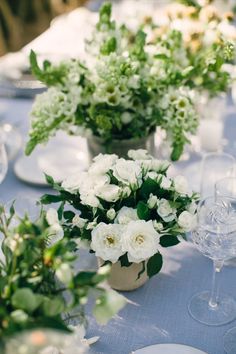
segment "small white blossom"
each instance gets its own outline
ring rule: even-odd
[[[152,194],[151,193],[147,202],[148,207],[151,209],[155,208],[157,205],[158,200],[157,196],[156,196]]]
[[[188,212],[189,211],[185,211],[181,213],[178,218],[178,225],[186,232],[188,232],[192,230],[196,227],[197,223],[197,220],[196,215],[194,215]]]
[[[122,158],[117,160],[113,168],[113,174],[115,178],[119,181],[125,184],[130,185],[140,185],[141,180],[142,172],[141,168],[137,162],[128,160]]]
[[[170,203],[165,199],[161,199],[158,203],[157,212],[162,219],[166,222],[169,222],[174,220],[176,216],[176,209],[171,207]]]
[[[79,217],[81,216],[77,214],[77,215],[74,216],[72,220],[72,221],[73,226],[77,226],[77,227],[82,229],[83,228],[84,228],[86,224],[88,221],[89,220]]]
[[[108,219],[113,220],[114,220],[114,219],[116,215],[116,211],[112,208],[108,210],[106,214]]]
[[[124,207],[121,208],[117,215],[116,220],[115,218],[115,223],[120,223],[118,224],[126,225],[131,221],[137,220],[139,219],[137,214],[137,210],[129,207],[124,206]]]
[[[158,222],[155,220],[153,220],[153,227],[154,227],[156,231],[160,232],[163,231],[164,227],[162,223]]]
[[[132,114],[128,112],[125,112],[121,114],[121,120],[123,124],[128,124],[133,120],[133,116]]]
[[[111,168],[115,162],[118,158],[118,156],[114,154],[108,155],[110,154],[100,154],[94,158],[93,161],[94,161],[90,168],[89,169],[89,173],[92,174],[102,174],[100,175],[107,173]]]
[[[121,192],[121,188],[116,185],[109,184],[103,185],[105,186],[100,187],[96,195],[102,199],[108,202],[115,202],[119,199]]]

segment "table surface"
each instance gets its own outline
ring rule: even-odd
[[[177,246],[164,251],[164,266],[160,274],[148,281],[148,283],[138,290],[124,294],[131,302],[106,326],[98,326],[90,314],[89,317],[89,326],[87,336],[100,336],[100,340],[91,348],[91,353],[98,354],[128,354],[137,349],[149,345],[160,343],[179,343],[199,348],[209,354],[223,354],[223,337],[226,331],[236,325],[236,320],[230,324],[218,327],[210,327],[199,323],[192,319],[188,313],[187,305],[190,299],[195,293],[210,288],[212,276],[212,262],[200,254],[191,243],[185,242]],[[0,186],[0,202],[4,203],[15,198],[21,200],[28,197],[39,198],[47,189],[28,185],[18,180],[15,176],[13,170],[13,163],[10,163],[9,170],[6,178]],[[28,127],[28,115],[33,101],[25,99],[0,99],[0,103],[5,104],[7,109],[4,120],[18,125],[25,138]],[[225,267],[222,272],[221,279],[221,291],[228,293],[236,298],[236,267]],[[231,105],[228,110],[225,121],[225,135],[233,144],[236,134],[236,109]],[[95,264],[95,259],[90,255],[89,260]],[[189,162],[178,166],[185,167]],[[85,255],[83,261],[87,261]]]

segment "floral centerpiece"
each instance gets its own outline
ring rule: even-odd
[[[143,29],[149,34],[148,39],[149,43],[157,43],[163,35],[166,36],[170,29],[179,31],[183,40],[180,44],[181,48],[182,58],[181,64],[184,68],[189,67],[188,76],[186,84],[197,92],[206,92],[210,98],[216,96],[220,93],[227,91],[232,83],[231,79],[231,75],[234,70],[230,64],[234,58],[234,52],[236,41],[236,28],[233,23],[234,15],[232,12],[222,12],[208,0],[204,1],[192,0],[181,0],[170,4],[165,7],[160,16],[158,8],[153,16],[143,20]]]
[[[168,177],[169,162],[154,159],[144,150],[130,150],[128,154],[130,159],[119,158],[115,155],[98,155],[87,172],[70,176],[60,184],[56,184],[51,177],[47,177],[48,181],[59,194],[53,195],[45,195],[42,199],[43,203],[61,202],[67,206],[71,205],[71,210],[65,210],[62,223],[65,234],[68,238],[88,247],[99,259],[101,264],[111,264],[110,284],[113,288],[121,290],[131,290],[140,286],[149,278],[158,273],[161,269],[163,263],[161,252],[162,248],[176,245],[180,242],[180,237],[193,228],[196,222],[195,214],[197,195],[191,191],[185,178],[181,176],[173,178]]]
[[[191,64],[183,68],[180,44],[182,40],[180,33],[176,31],[169,31],[168,36],[159,39],[158,43],[152,46],[148,45],[145,33],[139,29],[135,32],[131,32],[125,25],[118,26],[111,18],[111,4],[105,2],[100,11],[100,17],[92,36],[86,43],[87,59],[85,63],[76,58],[62,62],[57,66],[45,60],[42,68],[39,67],[35,53],[31,52],[31,67],[35,76],[49,87],[46,92],[36,97],[31,114],[31,128],[29,133],[30,139],[26,148],[26,154],[30,154],[37,144],[44,143],[60,129],[66,130],[70,134],[84,134],[92,136],[89,141],[94,153],[97,154],[96,145],[101,144],[105,147],[104,152],[116,152],[121,155],[125,155],[121,148],[127,153],[129,141],[134,143],[133,149],[145,147],[146,141],[158,126],[164,129],[171,144],[172,150],[171,158],[175,160],[179,159],[185,145],[188,141],[188,135],[195,132],[198,124],[197,115],[195,111],[190,88],[186,83],[189,73],[192,68]]]
[[[2,244],[2,252],[0,262],[0,343],[1,354],[6,349],[6,353],[12,353],[8,347],[17,349],[21,354],[20,343],[25,348],[26,343],[22,339],[24,334],[20,335],[11,342],[10,337],[22,333],[22,331],[39,329],[42,331],[34,333],[30,337],[35,345],[35,348],[23,353],[36,353],[37,343],[41,350],[46,340],[48,331],[56,330],[70,333],[77,329],[68,325],[72,316],[78,319],[83,313],[82,309],[87,300],[89,295],[93,294],[95,302],[94,315],[103,324],[125,304],[124,298],[112,290],[106,290],[102,284],[109,272],[109,266],[102,267],[97,271],[75,271],[74,262],[77,257],[75,251],[77,247],[75,242],[65,237],[59,222],[60,210],[58,214],[54,209],[49,209],[48,212],[43,211],[38,219],[33,223],[27,216],[17,219],[13,207],[7,216],[4,210],[1,206],[0,215],[0,231],[4,238]],[[76,354],[82,353],[79,349],[79,344],[77,340],[77,349],[64,352]],[[68,342],[68,347],[73,344]]]

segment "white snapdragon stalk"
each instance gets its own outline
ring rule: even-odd
[[[176,216],[176,209],[171,207],[170,203],[166,199],[162,199],[158,202],[157,211],[157,212],[162,219],[166,222],[169,222],[174,220]]]
[[[196,226],[197,224],[197,220],[196,215],[194,215],[188,212],[189,211],[185,211],[181,213],[178,218],[178,224],[185,232],[189,232],[193,230]]]
[[[137,213],[137,210],[129,207],[124,206],[124,207],[121,208],[117,215],[116,220],[115,218],[115,223],[120,223],[118,224],[126,225],[131,221],[139,220]]]
[[[174,179],[174,188],[176,192],[182,195],[188,195],[190,191],[189,186],[187,179],[183,176],[176,176]]]
[[[124,231],[123,240],[123,246],[122,244],[123,251],[128,253],[128,258],[129,262],[139,263],[143,261],[148,259],[156,253],[159,242],[159,235],[156,231],[153,226],[152,221],[147,222],[143,220],[136,221],[131,221],[127,226]]]
[[[124,253],[122,249],[122,240],[123,226],[116,224],[111,224],[99,223],[93,230],[91,236],[92,236],[91,249],[95,252],[96,256],[101,258],[104,260],[108,260],[115,264],[118,260]]]

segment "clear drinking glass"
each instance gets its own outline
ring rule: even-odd
[[[207,257],[213,260],[213,281],[211,291],[205,291],[199,294],[194,295],[190,302],[188,307],[190,315],[196,320],[202,323],[213,326],[222,325],[233,321],[236,317],[236,301],[232,298],[223,294],[219,295],[218,288],[218,277],[225,261],[236,256],[236,215],[234,205],[234,200],[227,198],[220,198],[216,200],[215,197],[208,197],[200,202],[197,213],[198,223],[196,228],[193,232],[192,239],[201,253]]]
[[[201,167],[201,174],[200,189],[201,197],[204,198],[215,195],[215,186],[216,182],[226,177],[232,177],[235,175],[236,161],[232,155],[224,153],[209,153],[204,156],[202,160]]]
[[[1,131],[0,132],[0,184],[1,184],[5,177],[8,169],[8,162],[7,155],[4,143],[2,138]]]

